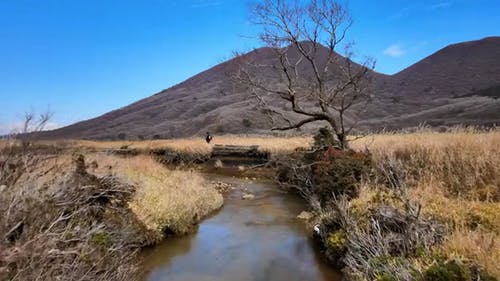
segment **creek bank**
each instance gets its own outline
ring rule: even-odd
[[[112,176],[97,177],[86,172],[85,163],[82,155],[74,155],[73,160],[67,155],[48,155],[33,150],[27,155],[11,155],[5,161],[13,170],[0,176],[0,180],[6,187],[0,197],[0,211],[4,214],[0,219],[0,233],[7,234],[8,239],[0,239],[0,280],[122,280],[135,278],[137,270],[135,259],[138,251],[142,246],[154,243],[155,237],[127,207],[135,188]],[[15,178],[8,176],[16,174]]]
[[[332,265],[340,269],[349,280],[369,280],[386,281],[405,280],[432,281],[436,280],[447,281],[498,280],[475,259],[467,259],[446,251],[442,248],[456,226],[454,214],[429,212],[417,198],[411,196],[411,192],[422,192],[422,186],[415,187],[410,185],[422,181],[418,176],[421,171],[420,166],[428,161],[422,161],[415,155],[398,151],[390,157],[375,160],[369,152],[343,151],[330,146],[325,146],[307,151],[294,153],[282,161],[278,173],[278,178],[284,186],[296,191],[304,197],[315,214],[311,221],[322,247],[321,251]],[[494,209],[495,204],[485,203],[481,217],[483,229],[494,228],[491,218],[487,212]],[[475,222],[481,220],[476,216]]]
[[[27,150],[0,152],[0,210],[4,215],[0,219],[0,280],[55,280],[134,280],[138,278],[137,253],[143,248],[160,242],[169,233],[176,234],[194,231],[194,225],[221,207],[223,198],[215,190],[213,198],[220,197],[220,203],[200,202],[197,197],[207,202],[205,186],[198,191],[194,189],[202,182],[200,176],[194,173],[167,170],[148,156],[128,156],[119,158],[105,153],[86,152],[87,160],[80,154],[70,154],[74,149],[67,151],[38,150],[33,146]],[[164,214],[156,213],[155,208],[151,201],[138,201],[137,196],[149,185],[147,194],[156,190],[161,191],[157,198],[174,193],[175,185],[184,182],[188,188],[184,189],[189,193],[185,200],[172,198],[165,201],[168,206],[185,206],[180,217],[178,213]],[[161,181],[171,179],[169,190],[160,189],[166,185]],[[152,227],[151,221],[156,217],[159,228]],[[141,166],[147,173],[134,168],[130,163]],[[179,227],[181,223],[189,228]],[[190,206],[196,207],[191,213]],[[130,164],[119,165],[126,162]]]

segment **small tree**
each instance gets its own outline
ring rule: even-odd
[[[266,47],[270,47],[274,55],[264,64],[257,60],[251,61],[251,56],[238,56],[242,61],[237,80],[247,86],[255,95],[260,105],[264,107],[275,125],[271,130],[284,130],[297,129],[311,122],[324,121],[329,124],[329,128],[342,148],[348,149],[347,137],[356,124],[354,111],[363,109],[363,104],[369,100],[368,88],[369,75],[375,64],[373,59],[367,59],[360,64],[352,63],[353,53],[351,44],[343,44],[345,48],[345,56],[339,55],[336,51],[341,45],[352,22],[344,4],[334,0],[312,0],[304,5],[304,1],[264,0],[251,8],[253,22],[263,28],[258,37]],[[279,109],[276,105],[280,105],[288,110]],[[269,83],[278,79],[278,83]]]
[[[39,131],[43,131],[46,126],[52,117],[53,113],[49,108],[44,112],[37,116],[33,110],[25,112],[23,121],[21,131],[17,133],[18,137],[21,141],[22,146],[26,147],[30,145],[32,140],[35,138]]]

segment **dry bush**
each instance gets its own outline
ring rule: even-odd
[[[4,185],[8,187],[14,185],[19,181],[28,181],[35,182],[34,179],[41,177],[45,179],[49,176],[51,171],[59,171],[63,170],[62,161],[67,165],[71,165],[71,157],[61,158],[60,155],[62,151],[60,148],[49,145],[33,145],[29,147],[22,147],[18,141],[4,148],[0,149],[0,185]]]
[[[89,158],[97,161],[102,168],[101,173],[112,173],[125,181],[137,186],[136,193],[130,202],[131,209],[148,228],[156,231],[160,237],[165,233],[183,234],[189,231],[201,219],[222,206],[223,200],[222,196],[214,189],[198,174],[188,171],[175,171],[167,169],[148,156],[140,156],[128,158],[121,158],[114,156],[94,155]]]
[[[404,188],[396,189],[392,186],[388,188],[370,186],[365,182],[360,189],[360,196],[348,202],[344,199],[338,200],[319,216],[322,237],[326,255],[338,265],[343,266],[346,274],[353,280],[493,280],[498,276],[498,259],[499,247],[497,234],[481,227],[473,231],[463,227],[447,227],[440,220],[444,215],[426,211],[428,206],[421,206],[413,194],[404,195],[404,191],[412,191]],[[459,208],[458,206],[444,205],[441,210]],[[450,235],[445,236],[447,228],[451,230]],[[490,218],[496,220],[495,214]],[[453,222],[447,224],[453,226]]]
[[[451,232],[443,245],[436,248],[439,255],[471,264],[470,268],[481,267],[496,277],[500,278],[498,267],[498,242],[500,238],[500,158],[500,130],[481,131],[463,128],[441,133],[424,130],[406,134],[387,134],[377,135],[356,141],[354,146],[360,149],[370,149],[377,168],[373,177],[364,184],[369,192],[354,201],[360,210],[373,204],[373,200],[382,188],[388,187],[396,189],[403,184],[410,199],[422,204],[422,214],[426,217],[432,217],[446,224]],[[439,262],[441,267],[431,269],[446,272],[446,267],[455,268],[458,264],[443,262]]]
[[[446,223],[453,231],[446,239],[446,243],[437,250],[443,254],[456,259],[468,261],[475,263],[482,267],[489,273],[500,279],[500,270],[498,261],[500,260],[500,202],[490,202],[472,201],[446,197],[443,193],[437,190],[425,189],[413,189],[411,195],[415,200],[419,200],[425,206],[424,211],[426,215],[434,217]]]
[[[135,265],[136,251],[151,241],[151,234],[146,228],[126,206],[134,191],[132,186],[122,183],[112,176],[96,177],[85,172],[83,157],[75,157],[75,165],[70,165],[66,156],[56,160],[47,156],[32,156],[21,176],[14,181],[10,181],[0,195],[0,211],[4,214],[0,219],[0,279],[5,280],[115,280],[134,279],[137,269]]]
[[[325,253],[331,262],[341,267],[348,277],[354,280],[391,280],[415,280],[415,274],[422,274],[420,267],[421,258],[432,254],[433,247],[441,243],[446,232],[446,228],[437,221],[422,216],[421,207],[418,203],[410,200],[404,194],[396,193],[383,193],[385,197],[376,192],[370,191],[359,199],[347,201],[345,197],[334,200],[320,216],[321,238],[325,246]],[[362,192],[368,191],[362,188]]]
[[[101,154],[90,155],[87,162],[80,156],[76,157],[58,151],[34,150],[17,152],[0,154],[0,211],[4,214],[0,219],[0,280],[136,280],[138,271],[136,253],[141,247],[157,242],[168,231],[183,233],[204,216],[221,206],[223,198],[216,191],[208,187],[199,175],[190,172],[170,171],[146,156],[131,158],[123,158]]]

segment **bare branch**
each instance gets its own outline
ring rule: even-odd
[[[281,131],[295,129],[299,128],[308,123],[314,122],[316,121],[325,120],[325,119],[319,116],[315,116],[317,117],[313,117],[305,119],[293,125],[285,127],[279,127],[271,129],[273,130],[277,130]]]

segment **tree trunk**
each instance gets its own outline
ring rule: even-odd
[[[349,149],[349,145],[347,140],[347,136],[343,133],[337,133],[336,135],[339,142],[340,146],[342,150],[346,150]]]

